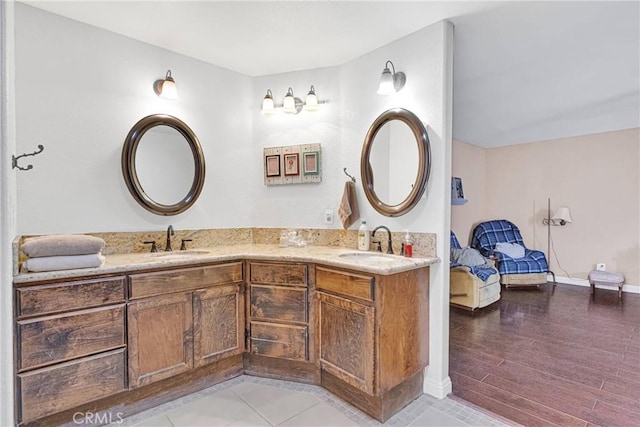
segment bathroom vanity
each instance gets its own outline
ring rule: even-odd
[[[75,411],[111,411],[125,417],[242,374],[317,384],[377,419],[383,422],[422,393],[423,368],[428,364],[428,307],[429,267],[437,258],[367,257],[341,257],[350,250],[324,247],[280,251],[272,245],[241,245],[204,251],[196,256],[154,257],[149,254],[113,255],[102,268],[15,275],[16,419],[20,425],[45,426],[71,423]]]

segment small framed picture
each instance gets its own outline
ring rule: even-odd
[[[280,155],[268,155],[265,157],[266,165],[265,163],[266,171],[266,177],[276,177],[281,175],[280,166]]]
[[[451,197],[455,199],[464,199],[464,194],[463,189],[462,182],[461,178],[457,177],[452,177],[452,186],[451,190],[452,194]]]
[[[303,155],[303,171],[304,175],[319,175],[319,159],[318,155],[319,155],[318,151],[314,151],[312,152],[305,152]]]
[[[299,153],[292,153],[290,154],[284,154],[284,161],[285,171],[284,176],[295,176],[299,175]]]

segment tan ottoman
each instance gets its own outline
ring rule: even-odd
[[[623,284],[625,279],[623,274],[619,273],[603,271],[594,270],[589,273],[588,278],[591,288],[591,294],[595,296],[595,284],[597,283],[616,286],[618,287],[619,297],[620,299],[622,296],[622,290]]]

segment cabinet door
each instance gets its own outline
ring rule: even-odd
[[[240,354],[244,351],[245,344],[244,327],[244,295],[239,284],[214,287],[194,292],[194,365],[198,367],[229,356]]]
[[[193,366],[192,329],[192,292],[158,296],[130,303],[128,309],[129,381],[132,389],[176,375],[190,370]]]
[[[375,356],[374,335],[374,319],[375,309],[346,299],[318,292],[317,294],[318,308],[319,335],[318,340],[321,368],[349,384],[369,394],[374,394],[374,360]]]

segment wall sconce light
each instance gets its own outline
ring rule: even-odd
[[[272,95],[272,92],[268,89],[266,94],[262,102],[261,114],[265,115],[271,115],[275,113],[275,107]]]
[[[378,89],[377,93],[381,95],[390,95],[397,92],[402,89],[406,81],[406,77],[405,73],[401,72],[396,73],[394,65],[391,61],[387,61],[384,69],[381,75]],[[393,72],[387,67],[390,63]]]
[[[287,92],[284,98],[283,105],[283,112],[290,114],[298,114],[302,109],[303,105],[302,101],[298,98],[294,97],[293,91],[291,87],[289,87]]]
[[[177,91],[175,81],[171,75],[171,70],[168,70],[165,79],[156,80],[153,85],[154,91],[158,96],[167,99],[174,100],[178,99]]]
[[[293,90],[290,86],[283,100],[282,106],[276,105],[273,99],[272,93],[269,88],[264,98],[263,97],[261,112],[264,115],[270,115],[274,114],[279,110],[285,113],[292,114],[299,114],[303,109],[307,111],[316,111],[323,102],[319,101],[315,92],[315,87],[312,85],[304,103],[300,98],[295,97]]]
[[[548,236],[547,255],[548,259],[549,271],[554,277],[554,284],[555,282],[555,276],[550,269],[550,262],[551,258],[550,254],[552,238],[551,240],[551,226],[563,226],[568,223],[572,223],[572,220],[569,208],[567,207],[562,207],[558,208],[553,217],[551,217],[550,200],[549,197],[548,202],[547,217],[542,220],[543,224],[547,225],[548,231]],[[557,253],[556,258],[557,260]]]
[[[315,93],[315,89],[313,85],[312,84],[309,92],[308,92],[305,103],[304,108],[305,110],[310,111],[316,111],[318,108],[318,101],[317,97]]]

